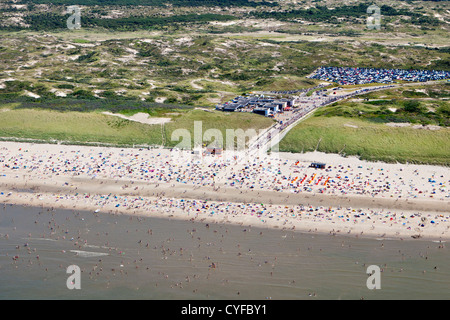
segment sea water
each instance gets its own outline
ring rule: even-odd
[[[0,299],[234,299],[424,299],[450,299],[450,255],[445,242],[416,239],[373,239],[344,235],[337,236],[289,231],[278,229],[264,229],[248,226],[195,222],[153,217],[144,217],[72,210],[54,210],[43,208],[4,205],[0,206]],[[380,268],[380,289],[368,289],[367,282],[369,276],[367,268],[373,264]],[[73,264],[80,268],[80,289],[69,289],[67,268]]]

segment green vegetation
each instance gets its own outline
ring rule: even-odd
[[[43,110],[23,109],[13,110],[0,112],[0,136],[5,137],[13,137],[21,139],[35,139],[43,142],[62,141],[67,143],[82,144],[95,142],[116,145],[151,144],[161,144],[161,128],[159,131],[152,127],[147,125],[107,116],[100,113],[93,112],[87,113],[83,112],[63,112]]]
[[[48,37],[38,34],[7,33],[3,35],[0,51],[0,78],[11,78],[5,73],[13,64],[19,67],[14,74],[15,81],[6,81],[0,87],[0,98],[20,97],[27,91],[47,99],[61,97],[96,100],[101,99],[128,101],[133,100],[151,102],[163,100],[167,103],[210,107],[225,101],[233,95],[262,90],[289,90],[316,86],[318,82],[304,77],[321,65],[349,66],[398,68],[433,69],[439,64],[450,60],[450,53],[439,50],[432,50],[422,47],[385,46],[371,43],[355,45],[351,42],[338,41],[328,42],[291,41],[234,37],[201,34],[189,36],[181,35],[158,35],[149,37],[146,33],[136,37],[122,39],[118,38],[122,33],[101,34],[109,37],[100,42],[89,37],[99,35],[81,30],[71,34]],[[436,97],[439,93],[429,93],[428,97]]]
[[[47,110],[59,111],[63,112],[70,111],[82,112],[103,111],[109,111],[114,113],[118,112],[132,114],[138,112],[146,112],[152,115],[152,110],[169,110],[173,109],[182,110],[188,110],[194,108],[191,106],[176,104],[158,103],[136,100],[126,99],[122,97],[122,99],[99,99],[89,96],[90,99],[81,96],[77,99],[71,98],[43,98],[37,99],[21,96],[13,96],[8,98],[6,94],[4,94],[0,104],[14,104],[16,109],[24,109]]]
[[[363,120],[340,117],[311,117],[292,129],[280,143],[280,151],[289,152],[300,152],[317,151],[329,153],[337,153],[345,155],[354,155],[364,160],[375,161],[392,162],[445,165],[450,165],[450,133],[448,127],[440,130],[433,130],[415,129],[411,127],[391,127],[384,124],[373,123]]]
[[[203,121],[203,129],[264,128],[272,123],[270,119],[250,114],[228,114],[212,111],[211,107],[244,93],[267,90],[294,90],[315,87],[320,81],[305,77],[321,65],[379,68],[450,70],[449,15],[444,3],[379,0],[382,16],[382,30],[369,30],[364,27],[370,2],[343,3],[331,0],[280,1],[236,0],[79,0],[8,0],[0,3],[0,136],[39,139],[44,141],[61,140],[76,143],[99,142],[117,145],[150,144],[173,146],[169,138],[178,127],[193,130],[193,121]],[[448,155],[436,154],[434,161],[426,146],[423,155],[418,155],[412,144],[405,143],[400,153],[390,149],[378,151],[375,136],[365,135],[366,132],[380,132],[401,142],[407,131],[413,137],[420,135],[446,150],[448,144],[443,144],[449,124],[449,84],[441,83],[433,86],[406,86],[401,90],[386,90],[372,93],[319,110],[309,121],[320,119],[338,125],[335,138],[330,132],[331,128],[310,128],[317,133],[310,141],[315,146],[323,133],[319,147],[334,152],[344,149],[344,153],[360,154],[368,159],[448,162]],[[103,111],[132,115],[137,112],[147,113],[153,117],[170,117],[172,121],[163,125],[146,125],[102,114]],[[64,14],[68,5],[82,5],[81,30],[69,30],[66,25],[69,14]],[[302,128],[299,124],[281,144],[291,150],[300,151],[308,147],[298,135],[300,145],[289,137]],[[357,140],[356,128],[340,125],[339,121],[356,122],[367,145]],[[412,125],[435,125],[441,127],[438,131],[412,129]],[[388,127],[388,122],[413,124],[408,128]],[[195,106],[209,108],[210,112],[195,110]],[[334,146],[324,142],[336,138]]]
[[[438,125],[446,127],[450,126],[450,119],[447,112],[450,108],[450,102],[435,100],[427,100],[423,101],[414,99],[410,100],[399,100],[395,99],[387,100],[378,100],[359,102],[339,102],[319,110],[314,115],[318,117],[334,117],[338,116],[342,117],[364,119],[372,122],[381,123],[397,122],[398,123],[410,123],[426,125]]]
[[[169,3],[174,6],[181,7],[215,6],[237,6],[235,7],[244,6],[253,7],[261,5],[270,6],[276,6],[277,3],[263,1],[257,2],[246,0],[169,0],[171,1],[163,0],[87,0],[76,0],[78,1],[70,0],[24,0],[23,3],[44,4],[63,5],[68,6],[72,5],[99,6],[154,6],[161,7]]]
[[[267,128],[273,124],[274,120],[264,117],[249,113],[229,113],[218,111],[213,111],[209,112],[201,110],[193,110],[177,118],[174,122],[170,122],[165,125],[166,129],[166,134],[169,140],[175,129],[186,129],[190,132],[192,139],[194,136],[194,121],[202,121],[202,130],[204,134],[209,129],[217,129],[222,133],[223,141],[217,142],[220,145],[226,146],[226,130],[230,129],[234,130],[241,129],[245,131],[251,129],[255,129],[257,134],[259,130]],[[180,142],[176,141],[167,141],[167,146],[175,146]],[[214,137],[211,141],[204,140],[205,143],[210,143],[214,141]],[[193,148],[193,140],[191,145]]]
[[[281,12],[277,11],[251,12],[250,14],[258,18],[269,18],[281,20],[300,19],[317,22],[325,22],[338,24],[341,21],[337,18],[365,18],[369,16],[366,9],[372,4],[367,2],[365,3],[360,3],[357,5],[348,5],[338,6],[331,9],[326,6],[317,5],[307,9],[301,9],[285,11]],[[407,16],[411,18],[410,23],[422,25],[431,25],[436,26],[442,23],[438,19],[405,9],[397,9],[388,5],[380,5],[380,11],[384,17],[401,16]]]
[[[178,129],[187,129],[194,138],[194,121],[202,121],[202,127],[203,133],[210,128],[219,129],[224,137],[227,129],[252,129],[259,130],[269,127],[274,121],[267,118],[252,114],[225,113],[211,110],[207,112],[202,110],[169,108],[164,107],[145,109],[122,109],[111,107],[110,110],[118,111],[122,114],[130,116],[138,112],[144,112],[153,117],[165,117],[172,118],[171,122],[165,124],[162,130],[161,125],[148,125],[100,113],[98,109],[94,111],[86,111],[82,107],[72,106],[71,111],[56,111],[49,108],[42,109],[26,108],[20,103],[1,103],[0,108],[0,137],[13,137],[17,139],[32,139],[44,142],[51,142],[58,141],[68,144],[87,144],[98,143],[119,146],[148,145],[160,145],[164,142],[165,147],[175,147],[180,141],[171,141],[172,133]]]
[[[152,29],[157,29],[168,25],[180,23],[202,23],[212,21],[228,21],[237,19],[233,16],[217,14],[190,14],[186,15],[176,15],[168,17],[131,17],[111,19],[106,19],[83,16],[82,21],[83,26],[91,28],[100,27],[112,30],[124,31],[129,30]],[[70,15],[63,15],[51,13],[40,13],[38,14],[27,15],[24,20],[28,24],[30,29],[35,30],[47,30],[63,29],[67,28],[67,19]],[[17,26],[16,29],[23,29],[24,27]]]
[[[365,160],[391,162],[398,162],[423,163],[443,165],[450,165],[450,151],[448,147],[450,142],[450,102],[432,97],[448,97],[450,93],[448,83],[438,83],[431,85],[406,86],[373,92],[350,99],[336,102],[328,106],[317,109],[313,115],[293,128],[280,143],[280,150],[288,152],[306,152],[315,150],[330,153],[337,153],[357,156]]]
[[[305,30],[301,23],[306,21],[328,25],[321,32],[329,34],[334,33],[339,36],[346,36],[353,37],[362,35],[361,26],[369,15],[366,9],[374,3],[368,1],[355,4],[346,4],[336,3],[332,0],[289,2],[282,1],[222,0],[116,0],[109,1],[99,0],[22,0],[21,3],[27,4],[27,8],[17,8],[12,1],[0,6],[0,12],[8,12],[7,19],[0,23],[0,29],[13,30],[31,29],[36,30],[55,30],[65,28],[68,15],[61,14],[63,8],[73,5],[83,5],[82,23],[83,27],[101,27],[113,30],[163,30],[169,27],[173,29],[185,28],[189,30],[194,25],[204,24],[210,33],[251,31],[252,28],[240,26],[225,26],[220,29],[205,22],[214,21],[222,21],[256,19],[263,21],[276,19],[287,25],[276,31],[297,34],[301,25],[302,32],[314,30],[318,31],[316,26]],[[437,7],[415,5],[410,1],[407,8],[399,2],[383,1],[376,4],[380,7],[383,18],[383,29],[389,32],[395,29],[412,32],[423,29],[424,33],[431,31],[439,32],[439,28],[447,28],[446,12]],[[118,15],[110,15],[110,8],[124,10]],[[435,12],[439,12],[439,16],[444,16],[444,20],[436,17]],[[48,5],[43,12],[41,4]],[[253,31],[262,30],[255,27]],[[416,11],[409,6],[417,7]],[[335,30],[330,30],[330,24]]]

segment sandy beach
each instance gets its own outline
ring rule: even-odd
[[[53,208],[84,210],[101,213],[116,213],[208,222],[226,223],[318,233],[351,235],[357,237],[398,238],[407,239],[428,238],[437,240],[450,238],[450,219],[449,168],[433,166],[375,163],[323,153],[281,154],[248,159],[231,156],[194,156],[189,152],[164,149],[129,149],[0,142],[0,203]],[[309,168],[312,161],[326,162],[326,169]]]

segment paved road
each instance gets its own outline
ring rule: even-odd
[[[300,107],[276,116],[277,123],[268,130],[260,135],[249,145],[248,156],[254,156],[266,152],[276,146],[287,133],[301,121],[308,117],[311,114],[318,108],[331,104],[337,101],[349,98],[358,95],[370,92],[394,87],[394,85],[385,85],[381,86],[356,89],[352,92],[337,96],[331,96],[315,93],[308,97],[306,92],[300,95],[301,107]]]
[[[308,96],[308,92],[313,91],[326,85],[322,85],[306,90],[297,90],[301,92],[299,96],[302,107],[276,115],[277,123],[254,139],[247,150],[247,154],[252,157],[263,154],[275,147],[290,130],[313,113],[316,109],[333,103],[345,99],[370,92],[396,87],[424,85],[430,85],[444,82],[442,81],[428,81],[430,82],[407,83],[383,85],[357,88],[352,92],[341,94],[335,96],[325,95],[317,91]]]

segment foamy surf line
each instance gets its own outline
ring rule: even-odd
[[[114,248],[105,246],[89,245],[85,244],[87,245],[84,245],[84,247],[96,249],[102,249],[113,250],[117,250],[117,248]]]
[[[74,253],[78,256],[85,258],[96,257],[105,256],[110,255],[107,253],[93,252],[78,250],[70,250],[70,252]]]
[[[47,238],[20,238],[23,240],[30,240],[37,241],[35,240],[42,241],[50,241],[54,242],[58,241],[58,240]]]

